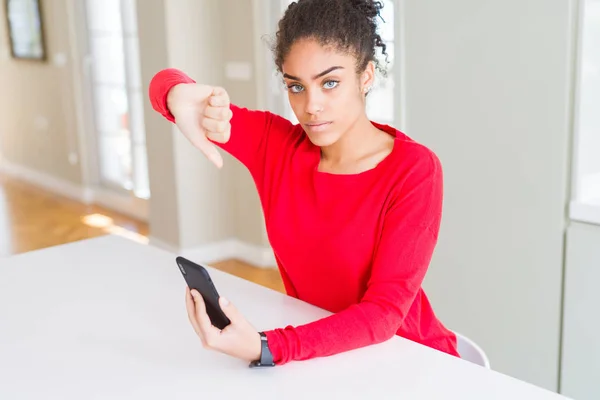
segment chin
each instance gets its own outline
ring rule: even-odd
[[[321,136],[317,136],[309,134],[307,134],[308,137],[311,143],[316,146],[321,147],[325,147],[329,146],[335,142],[335,140],[332,140]]]

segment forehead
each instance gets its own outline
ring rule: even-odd
[[[316,41],[311,39],[302,39],[295,42],[292,46],[282,65],[283,72],[292,75],[300,77],[306,77],[315,75],[333,66],[340,66],[344,67],[344,72],[352,71],[355,61],[353,56],[339,50],[333,46],[323,46]]]

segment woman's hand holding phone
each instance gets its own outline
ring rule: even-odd
[[[225,89],[202,84],[188,83],[176,84],[170,89],[167,98],[167,107],[175,119],[175,123],[184,136],[212,162],[220,169],[223,164],[223,160],[215,145],[209,139],[219,143],[225,143],[229,140],[231,133],[231,122],[232,115],[229,96]]]
[[[250,362],[260,359],[261,353],[261,339],[259,334],[255,328],[244,318],[234,305],[222,297],[220,297],[219,302],[220,306],[231,322],[225,329],[221,330],[213,326],[207,313],[205,304],[203,299],[199,292],[186,287],[186,308],[190,322],[205,348],[221,352],[228,355]]]

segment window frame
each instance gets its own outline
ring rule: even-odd
[[[571,167],[570,197],[568,211],[568,215],[571,220],[575,221],[600,225],[600,199],[596,202],[592,202],[586,201],[581,198],[583,177],[579,168],[579,161],[582,151],[580,124],[580,117],[582,86],[582,71],[584,55],[583,52],[584,30],[585,14],[585,6],[588,1],[599,1],[597,0],[584,0],[579,3],[576,11],[577,15],[577,21],[575,31],[575,55],[573,77],[572,130]],[[600,170],[598,173],[598,184],[600,184]]]

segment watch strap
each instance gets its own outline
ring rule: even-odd
[[[250,367],[271,367],[276,365],[273,361],[273,357],[268,344],[268,340],[266,334],[263,332],[259,332],[261,340],[261,355],[259,360],[256,360],[250,363]]]

